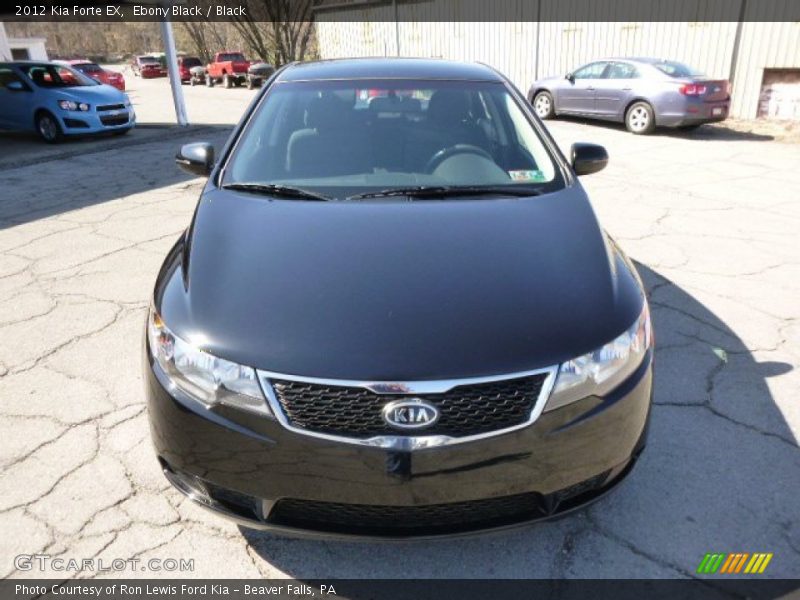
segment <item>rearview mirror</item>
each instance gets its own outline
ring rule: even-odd
[[[184,170],[192,174],[204,176],[210,174],[214,163],[214,149],[211,144],[204,142],[184,144],[176,155],[175,160],[178,165]]]
[[[22,82],[18,81],[13,81],[6,84],[6,88],[10,91],[24,91],[27,89]]]
[[[570,82],[574,82],[574,76],[572,73],[568,73],[565,75],[565,79],[569,80]]]
[[[605,148],[599,145],[586,143],[574,143],[571,148],[571,164],[576,175],[586,175],[595,173],[605,168],[608,162],[608,154]]]

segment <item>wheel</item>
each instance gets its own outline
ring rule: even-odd
[[[625,117],[626,128],[631,132],[635,134],[648,134],[653,132],[655,128],[655,116],[652,108],[647,102],[635,102],[628,110]]]
[[[472,154],[477,155],[492,161],[494,160],[490,154],[481,148],[473,145],[463,144],[456,144],[456,145],[441,149],[434,154],[425,166],[424,172],[429,173],[433,173],[439,165],[447,159],[458,154]]]
[[[248,77],[247,80],[247,89],[251,89],[250,90],[254,89],[254,83],[252,78]]]
[[[541,91],[534,96],[533,103],[534,109],[538,117],[543,120],[548,119],[553,117],[555,113],[552,95],[546,91]]]
[[[210,75],[208,74],[206,74],[205,78],[206,86],[209,87],[214,87],[214,82]]]
[[[224,73],[222,79],[223,85],[226,89],[230,89],[232,86],[232,80],[227,73]]]
[[[195,79],[193,78],[191,78],[189,82],[190,86],[190,87],[194,87],[196,84]]]
[[[37,131],[42,139],[48,143],[56,143],[60,141],[63,136],[60,125],[54,116],[46,112],[42,112],[37,115],[35,124]]]

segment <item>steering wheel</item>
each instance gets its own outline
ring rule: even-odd
[[[442,149],[436,152],[427,163],[425,167],[425,172],[432,173],[443,162],[447,159],[455,155],[462,154],[473,154],[487,159],[493,162],[495,161],[490,154],[483,149],[477,146],[466,144],[455,144],[455,145]]]

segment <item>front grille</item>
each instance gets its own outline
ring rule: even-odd
[[[271,379],[275,395],[291,426],[312,432],[358,438],[388,435],[399,435],[404,433],[391,427],[383,420],[382,411],[386,404],[405,397],[397,395],[381,395],[361,387],[348,387],[275,379]],[[417,431],[416,435],[439,435],[462,437],[487,433],[523,424],[527,422],[547,376],[543,373],[514,379],[458,386],[447,392],[436,394],[418,394],[409,397],[422,399],[436,406],[440,414],[438,421],[431,426]]]
[[[66,127],[73,128],[87,128],[90,126],[85,121],[77,119],[68,118],[64,118],[64,123]]]
[[[547,515],[542,508],[541,495],[533,492],[509,496],[441,504],[410,506],[396,506],[337,503],[287,498],[278,501],[269,516],[269,522],[276,525],[321,531],[371,535],[432,535],[446,531],[453,532],[475,529],[497,527],[520,521],[538,518]]]
[[[125,104],[111,104],[107,105],[98,105],[95,109],[99,112],[115,110],[121,110],[125,108]]]
[[[108,126],[114,126],[123,125],[128,123],[128,117],[127,112],[126,114],[113,116],[101,116],[100,119],[103,125]]]

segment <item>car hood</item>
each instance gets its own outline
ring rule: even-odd
[[[125,94],[119,90],[107,84],[100,84],[95,86],[84,86],[69,88],[59,88],[53,91],[55,91],[59,99],[63,99],[72,100],[78,102],[86,102],[92,105],[107,103],[123,103],[126,99]]]
[[[201,198],[191,230],[162,270],[156,289],[156,306],[172,331],[215,355],[250,366],[287,374],[348,379],[403,380],[450,378],[510,373],[553,365],[596,348],[616,337],[634,322],[642,307],[642,291],[632,268],[603,233],[581,187],[577,184],[563,191],[533,198],[415,202],[385,201],[327,203],[269,199],[214,189]]]

